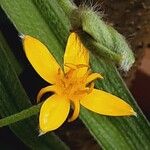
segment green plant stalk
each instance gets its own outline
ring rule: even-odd
[[[59,3],[59,4],[63,9],[64,11],[65,9],[65,12],[68,16],[70,19],[73,12],[72,10],[78,9],[77,8],[77,6],[72,2],[68,0],[64,1],[66,0],[60,0]]]
[[[111,64],[112,62],[113,64],[115,59],[115,63],[118,64],[121,62],[122,58],[122,56],[118,54],[117,54],[101,44],[97,42],[86,33],[84,32],[78,32],[78,34],[80,37],[85,46],[90,50],[92,49],[94,51],[92,52],[96,54],[94,55],[99,55],[100,58],[107,60],[110,62],[111,60]]]
[[[0,127],[6,126],[11,124],[22,120],[30,117],[34,115],[38,115],[36,114],[39,113],[41,105],[43,104],[41,102],[40,104],[33,106],[29,108],[25,109],[20,112],[9,116],[2,119],[0,119]]]
[[[121,55],[121,59],[120,64],[118,64],[124,71],[128,71],[131,67],[135,60],[132,51],[125,40],[123,36],[120,34],[114,29],[108,25],[105,24],[102,20],[93,10],[86,8],[84,10],[84,8],[80,10],[80,16],[82,24],[82,27],[83,31],[84,31],[90,35],[101,45],[102,45],[111,51],[119,55]],[[99,49],[99,53],[101,53],[101,49]],[[105,50],[105,49],[106,48],[102,49]],[[109,57],[108,58],[109,60]],[[115,62],[115,59],[114,60]]]
[[[119,64],[121,62],[122,58],[122,56],[118,54],[117,54],[106,47],[105,47],[99,43],[94,41],[95,40],[90,40],[90,42],[87,41],[89,40],[85,41],[84,40],[85,38],[81,40],[84,41],[85,44],[85,46],[86,44],[89,49],[93,49],[96,54],[97,54],[102,58],[107,60],[107,59],[111,61],[113,63]]]
[[[77,30],[81,28],[81,29],[87,33],[95,40],[94,43],[88,44],[90,45],[94,45],[97,47],[96,52],[96,54],[98,54],[102,56],[107,60],[114,60],[112,61],[119,65],[122,70],[127,71],[130,69],[135,60],[132,51],[125,40],[123,36],[120,34],[114,29],[108,25],[103,21],[101,16],[97,15],[97,13],[93,11],[93,9],[86,6],[85,6],[78,8],[68,0],[64,1],[65,0],[60,0],[59,2],[63,9],[66,13],[70,20],[73,30]],[[118,61],[119,56],[121,59]],[[68,4],[67,6],[66,8],[66,4]]]
[[[14,70],[14,66],[17,66],[17,61],[15,61],[13,55],[11,55],[10,50],[5,40],[4,39],[2,33],[0,37],[1,38],[0,43],[0,61],[1,59],[0,68],[0,116],[4,118],[5,117],[23,110],[28,108],[32,106],[30,101],[21,85],[17,75],[18,72],[14,72],[19,70]],[[56,149],[68,149],[66,145],[53,133],[52,132],[46,135],[39,138],[38,135],[38,120],[37,115],[36,116],[26,119],[23,120],[19,122],[9,125],[9,127],[26,145],[32,149],[41,150],[41,149],[45,150]],[[8,118],[10,119],[5,119],[1,122],[4,124],[10,122],[14,122],[17,118],[19,121],[21,117],[25,118],[32,115],[29,113],[36,114],[37,114],[37,110],[39,110],[36,108],[32,111],[29,109],[31,112],[27,111],[29,110],[23,111],[25,114],[25,116],[13,115],[15,116]],[[40,105],[37,105],[38,109]],[[7,50],[4,48],[8,48]]]

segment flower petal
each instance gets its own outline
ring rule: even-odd
[[[81,76],[86,73],[87,69],[88,69],[89,61],[89,53],[88,51],[84,46],[80,40],[78,36],[75,32],[72,32],[69,37],[68,39],[66,48],[64,56],[64,64],[68,64],[80,66],[81,65],[87,66],[88,67],[84,67],[80,68]],[[69,72],[67,71],[71,68],[64,66],[64,67],[65,72]]]
[[[80,102],[83,106],[90,110],[103,115],[116,116],[121,116],[132,115],[136,115],[136,114],[132,108],[131,106],[121,99],[109,93],[99,90],[94,89],[91,93],[85,96]]]
[[[40,112],[39,123],[41,132],[46,133],[46,132],[54,130],[58,128],[63,124],[67,117],[70,109],[70,104],[69,100],[66,99],[66,98],[55,94],[55,95],[52,96],[45,101],[41,108]]]
[[[56,79],[56,74],[58,73],[58,69],[60,68],[59,64],[57,63],[55,59],[48,50],[46,46],[38,40],[37,39],[27,35],[26,34],[23,38],[23,44],[25,52],[26,55],[28,59],[38,74],[45,80],[50,83],[55,83]]]

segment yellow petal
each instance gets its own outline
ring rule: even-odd
[[[55,59],[48,50],[46,46],[38,40],[37,39],[27,35],[26,34],[23,38],[23,44],[25,52],[26,55],[31,64],[39,75],[45,80],[50,83],[55,83],[56,79],[56,74],[58,73],[58,69],[60,68],[59,64],[57,63]]]
[[[79,117],[80,105],[79,100],[75,100],[73,101],[74,107],[74,111],[72,116],[70,116],[72,117],[68,119],[68,122],[71,122],[77,119],[78,115]]]
[[[39,124],[41,132],[46,133],[46,132],[54,130],[58,128],[63,124],[67,117],[70,109],[70,104],[69,100],[68,100],[65,98],[58,95],[54,95],[52,96],[46,100],[42,106],[40,111]]]
[[[83,106],[90,110],[103,115],[116,116],[123,116],[136,115],[136,114],[132,108],[131,106],[121,99],[109,93],[99,90],[94,89],[89,95],[87,95],[80,101]]]
[[[80,40],[78,36],[75,32],[72,32],[69,37],[68,39],[66,48],[64,56],[64,64],[69,64],[76,65],[81,66],[79,65],[84,65],[88,66],[89,64],[89,53],[88,51],[84,46]],[[80,71],[81,70],[79,74],[81,74],[81,76],[86,73],[86,72],[88,68],[89,67],[84,67],[81,69],[80,67]],[[64,67],[65,72],[69,72],[67,71],[71,68],[64,66]]]

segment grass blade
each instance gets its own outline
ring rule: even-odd
[[[26,95],[26,94],[20,83],[20,82],[15,71],[19,71],[20,73],[20,69],[14,70],[13,67],[17,66],[17,62],[15,60],[13,56],[9,49],[1,33],[0,40],[0,58],[1,62],[0,65],[0,116],[5,117],[18,112],[22,110],[31,106],[31,103]],[[41,137],[38,137],[38,118],[35,116],[16,123],[9,126],[12,131],[29,147],[33,149],[41,150],[58,149],[67,149],[67,146],[62,142],[60,140],[55,134],[51,133]],[[6,51],[5,47],[6,48],[8,49]]]

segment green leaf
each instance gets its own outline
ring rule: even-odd
[[[98,57],[94,56],[91,53],[91,62],[92,67],[95,72],[101,72],[104,76],[104,80],[102,81],[98,81],[96,85],[97,88],[102,89],[111,93],[118,96],[128,102],[134,109],[137,113],[137,117],[133,116],[134,117],[114,117],[100,116],[89,111],[85,109],[83,109],[81,113],[81,117],[86,126],[89,128],[91,133],[99,143],[100,144],[102,144],[103,149],[115,149],[130,150],[141,149],[148,150],[150,146],[150,138],[149,140],[150,132],[150,125],[143,114],[140,109],[137,105],[134,99],[123,82],[115,67],[112,64],[106,65],[106,62],[102,60]]]
[[[100,16],[97,15],[93,10],[86,8],[85,9],[83,8],[79,14],[81,14],[81,19],[83,31],[87,32],[90,36],[91,35],[94,40],[98,43],[100,49],[96,50],[100,53],[98,54],[102,54],[103,57],[106,57],[109,61],[109,56],[107,56],[107,52],[108,54],[111,52],[115,53],[121,56],[120,62],[118,64],[124,71],[128,71],[131,67],[135,60],[132,51],[125,40],[123,36],[116,31],[116,30],[105,23]],[[104,54],[102,53],[102,52],[106,51]]]
[[[21,34],[24,34],[29,35],[41,40],[51,51],[54,56],[60,61],[63,62],[62,58],[63,54],[62,48],[65,48],[65,42],[61,43],[66,39],[69,32],[69,24],[70,23],[65,23],[66,27],[67,28],[63,28],[63,20],[67,22],[67,18],[65,18],[65,14],[59,6],[55,0],[50,0],[52,1],[45,0],[43,3],[43,0],[34,0],[36,1],[28,0],[2,0],[0,3],[2,7],[14,25]],[[58,33],[59,32],[56,37],[56,29]],[[62,21],[60,19],[61,17]],[[56,38],[60,37],[59,38],[59,39]],[[55,6],[54,8],[52,7]]]
[[[21,85],[19,80],[15,71],[20,72],[20,69],[14,57],[4,39],[2,35],[1,33],[0,38],[0,61],[1,59],[0,68],[0,116],[5,117],[18,112],[22,110],[31,106],[31,103],[26,95],[25,91]],[[67,149],[67,146],[63,143],[60,140],[55,134],[51,133],[41,137],[38,137],[38,118],[34,116],[34,117],[18,122],[9,126],[12,131],[29,147],[33,149],[41,150],[58,149]],[[16,70],[14,70],[14,65],[16,68]]]
[[[135,60],[133,53],[126,41],[124,37],[120,34],[113,28],[105,23],[102,19],[102,17],[92,10],[94,9],[84,5],[79,7],[79,8],[68,0],[64,1],[65,0],[60,0],[59,2],[61,6],[66,13],[70,20],[73,29],[78,31],[76,32],[80,32],[80,29],[89,34],[90,42],[87,39],[85,40],[89,47],[93,49],[97,52],[97,54],[101,56],[107,60],[111,60],[118,65],[119,65],[122,70],[127,71],[130,69]]]
[[[101,144],[104,149],[117,149],[130,150],[141,149],[148,150],[150,146],[150,126],[148,122],[138,107],[135,103],[133,98],[120,77],[115,67],[107,62],[99,58],[98,56],[91,54],[91,65],[94,72],[102,72],[105,78],[103,81],[97,82],[97,87],[103,89],[120,97],[127,101],[133,106],[136,111],[138,115],[137,117],[109,117],[98,115],[87,110],[82,108],[80,117],[96,140]],[[64,14],[60,7],[63,7],[63,5],[58,5],[56,0],[38,0],[34,1],[34,3],[30,0],[6,0],[1,0],[0,4],[20,33],[29,34],[39,39],[48,46],[49,49],[54,55],[61,64],[62,62],[63,51],[65,47],[65,42],[69,29],[69,23],[67,23],[67,19]],[[62,29],[59,31],[58,23],[60,22],[67,27],[62,26]],[[57,8],[56,12],[54,7],[52,10],[53,4],[54,2]],[[60,42],[59,35],[63,40],[64,42]],[[50,16],[52,12],[54,15]],[[61,0],[66,3],[67,1]],[[70,13],[70,9],[66,9],[69,10]],[[57,28],[57,32],[55,31]],[[62,21],[65,20],[65,22]]]
[[[0,48],[4,50],[6,51],[4,52],[6,52],[8,56],[11,61],[11,62],[14,66],[14,68],[17,74],[20,74],[22,71],[22,69],[20,65],[15,58],[15,57],[9,47],[3,36],[1,32],[0,33]]]
[[[141,149],[148,150],[150,146],[150,139],[147,137],[150,137],[150,125],[148,121],[143,114],[129,91],[125,85],[114,65],[107,61],[102,59],[93,49],[93,47],[96,48],[95,45],[91,46],[93,44],[92,41],[87,40],[88,36],[84,33],[81,33],[80,36],[83,41],[88,47],[91,52],[90,58],[91,66],[94,72],[99,72],[104,76],[104,80],[97,82],[96,87],[103,90],[111,93],[118,96],[128,102],[134,109],[137,113],[137,117],[112,117],[100,116],[87,110],[82,108],[81,114],[81,118],[90,131],[97,141],[101,144],[104,149]],[[127,65],[125,70],[129,69],[134,60],[133,55],[130,49],[124,39],[122,35],[121,35],[112,28],[106,25],[98,18],[97,14],[92,13],[92,18],[85,14],[84,19],[80,18],[82,23],[84,22],[83,26],[83,30],[87,31],[92,37],[98,41],[97,43],[103,44],[105,46],[109,48],[114,48],[115,51],[119,53],[123,53],[123,50],[127,52],[124,57],[123,63],[126,63],[123,65]],[[78,10],[74,5],[70,7],[71,3],[69,0],[64,1],[60,0],[60,5],[61,3],[63,9],[67,14],[70,18],[70,14],[74,15],[73,11],[74,12],[78,12],[83,10]],[[99,51],[99,47],[97,47],[97,51]],[[72,14],[71,12],[70,8],[72,10]],[[67,13],[69,9],[69,14]],[[94,18],[96,14],[96,19]],[[99,53],[101,54],[101,50]],[[85,10],[87,9],[82,9]],[[91,9],[90,12],[91,14]]]

